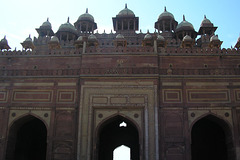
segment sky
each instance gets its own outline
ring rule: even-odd
[[[38,34],[35,29],[40,27],[48,18],[52,26],[54,32],[57,32],[60,25],[67,22],[67,18],[70,17],[70,23],[74,24],[80,15],[86,12],[86,8],[88,8],[88,12],[93,16],[98,27],[98,32],[101,33],[105,30],[109,34],[113,28],[112,21],[112,17],[114,17],[125,7],[125,3],[127,3],[129,9],[131,9],[139,19],[139,28],[144,33],[146,33],[148,29],[151,33],[154,32],[154,24],[157,20],[159,15],[164,11],[164,6],[166,6],[167,10],[174,15],[175,19],[179,23],[182,21],[183,13],[188,21],[193,24],[196,31],[198,31],[205,14],[209,20],[210,19],[213,24],[218,27],[216,34],[218,34],[220,40],[223,41],[222,48],[229,48],[235,45],[240,34],[240,23],[239,19],[240,11],[240,0],[175,0],[124,0],[69,0],[67,1],[59,0],[1,0],[0,29],[0,40],[6,35],[10,47],[14,50],[16,46],[18,51],[22,49],[21,43],[31,34],[32,39],[34,36],[38,38]]]

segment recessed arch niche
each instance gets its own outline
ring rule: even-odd
[[[212,115],[206,115],[206,116],[198,120],[193,124],[191,134],[191,150],[192,160],[198,160],[202,159],[209,160],[215,159],[222,160],[234,160],[236,159],[235,155],[235,151],[233,143],[233,137],[232,133],[231,128],[227,122],[220,118],[216,116]]]
[[[97,147],[96,151],[97,159],[100,160],[113,160],[113,151],[118,147],[122,145],[124,145],[130,148],[130,153],[131,159],[138,160],[140,159],[140,143],[139,138],[140,140],[139,134],[139,130],[138,128],[131,120],[119,115],[117,115],[103,122],[98,129],[97,136]],[[124,126],[123,124],[124,121]]]
[[[47,130],[46,126],[43,121],[31,115],[27,115],[25,116],[20,118],[14,121],[10,127],[8,135],[7,149],[6,152],[6,160],[29,160],[33,159],[38,160],[46,160],[47,140]]]

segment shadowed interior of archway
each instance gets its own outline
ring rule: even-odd
[[[47,130],[43,122],[40,120],[32,116],[27,116],[20,119],[13,124],[10,129],[8,139],[6,158],[6,160],[45,160],[46,158],[46,148]]]
[[[112,118],[103,124],[102,125],[100,129],[99,135],[98,156],[98,160],[113,160],[113,150],[119,146],[124,145],[130,148],[131,150],[130,157],[131,155],[131,160],[139,160],[139,136],[138,131],[134,124],[132,122],[125,118],[121,116],[117,116],[113,118]],[[127,123],[125,124],[127,125],[119,125],[123,122]]]
[[[220,160],[233,160],[235,159],[232,139],[232,135],[230,129],[226,123],[218,118],[211,115],[201,119],[195,123],[192,129],[192,144],[191,148],[192,152],[192,160],[211,160],[215,159]]]

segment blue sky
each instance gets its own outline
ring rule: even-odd
[[[0,40],[6,35],[9,45],[13,50],[16,46],[18,50],[22,49],[20,43],[24,41],[30,33],[32,38],[38,35],[35,28],[39,28],[41,24],[49,18],[53,28],[53,31],[56,32],[61,24],[66,23],[68,16],[72,24],[77,21],[78,17],[86,11],[88,7],[89,13],[93,15],[98,26],[99,33],[102,33],[104,29],[108,32],[110,32],[112,28],[112,17],[116,16],[120,10],[124,8],[125,3],[127,3],[129,9],[131,9],[139,19],[139,27],[145,34],[149,28],[149,32],[154,32],[154,24],[157,20],[158,16],[163,12],[165,5],[168,11],[174,15],[176,20],[180,23],[184,13],[186,20],[193,24],[193,26],[197,32],[205,14],[211,21],[214,25],[218,27],[216,33],[223,42],[222,47],[227,48],[235,45],[240,33],[240,23],[239,19],[240,11],[239,7],[240,5],[240,0],[203,0],[199,1],[195,0],[145,0],[141,1],[137,0],[127,0],[123,1],[109,0],[70,0],[66,1],[58,0],[20,0],[7,0],[1,2],[0,29]]]

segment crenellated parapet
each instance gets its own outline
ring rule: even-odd
[[[220,56],[222,55],[226,56],[231,55],[240,55],[240,49],[230,48],[227,49],[223,48],[222,49],[218,48],[193,48],[165,47],[157,47],[157,53],[161,55],[161,54],[174,55],[200,55],[202,56],[207,55],[211,55]],[[154,52],[154,47],[152,46],[120,46],[114,47],[116,46],[106,47],[98,47],[90,46],[92,47],[87,47],[84,53],[87,54],[139,54],[139,55],[147,53],[153,54]],[[78,48],[70,47],[72,48],[64,47],[66,48],[50,49],[49,49],[44,52],[42,52],[34,50],[33,51],[29,50],[16,50],[0,51],[0,57],[17,56],[46,56],[50,55],[52,56],[57,55],[55,56],[68,55],[79,55],[83,53],[83,48]]]

